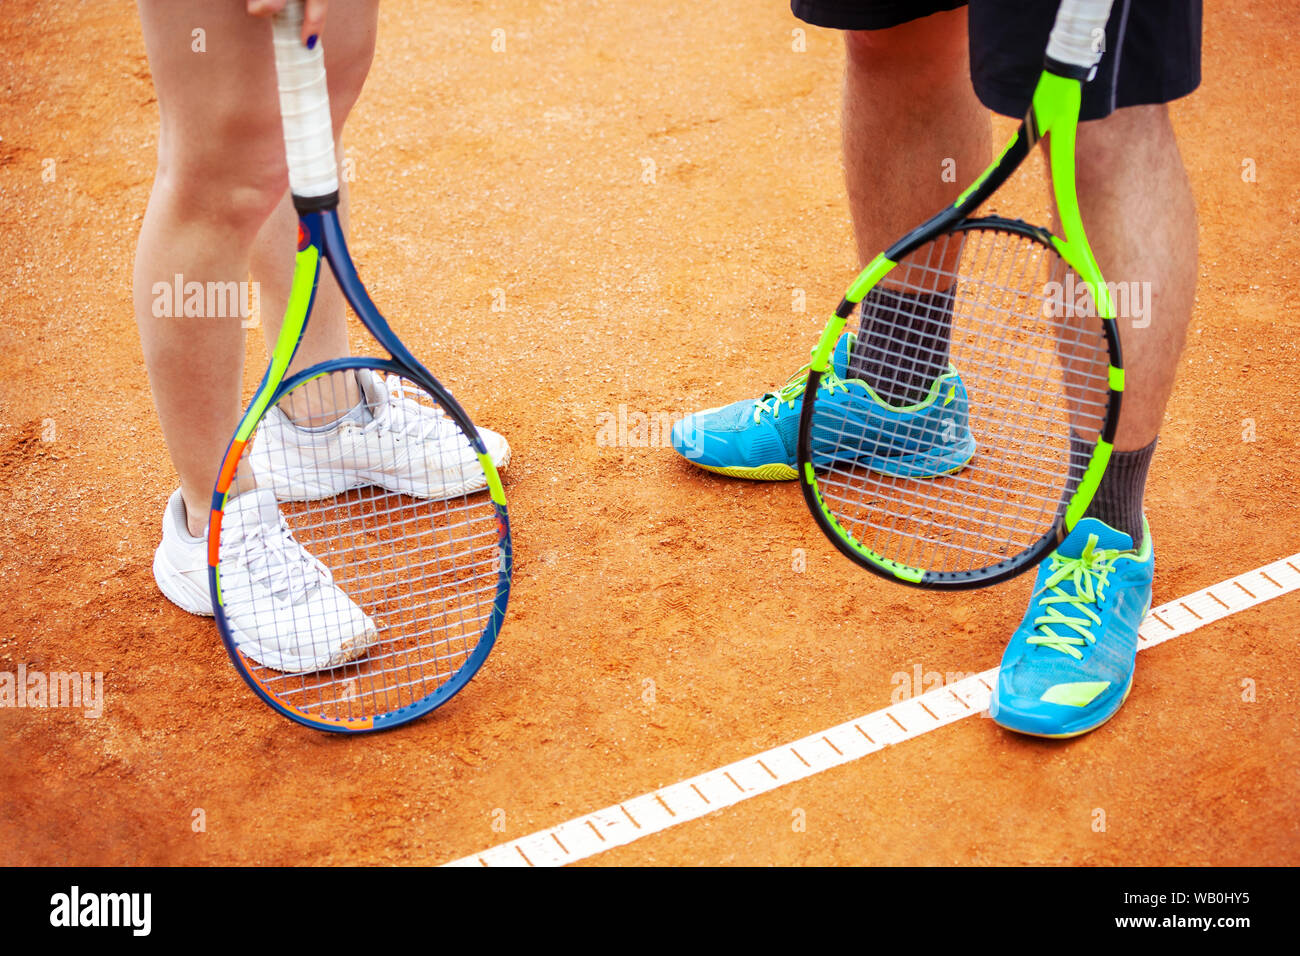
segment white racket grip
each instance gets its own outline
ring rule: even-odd
[[[1050,37],[1046,53],[1048,57],[1063,63],[1084,69],[1090,69],[1098,62],[1104,49],[1104,34],[1113,0],[1062,0]]]
[[[322,45],[318,41],[310,51],[301,40],[304,13],[302,0],[290,0],[281,11],[273,17],[273,35],[280,104],[290,186],[293,196],[307,198],[326,196],[338,190],[337,165]]]

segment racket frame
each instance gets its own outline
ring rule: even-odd
[[[315,729],[347,734],[393,728],[422,716],[449,700],[472,679],[490,654],[503,623],[509,596],[513,557],[508,514],[500,477],[481,438],[464,409],[397,337],[368,294],[352,262],[337,214],[336,193],[312,199],[294,198],[300,220],[295,267],[285,316],[268,367],[227,448],[214,489],[208,531],[208,569],[214,616],[226,648],[237,671],[264,702],[284,716]],[[361,718],[329,718],[303,710],[276,697],[259,678],[238,649],[223,606],[219,568],[220,532],[225,506],[240,460],[265,412],[299,384],[330,372],[367,367],[405,376],[430,393],[471,442],[488,481],[488,491],[496,513],[500,561],[496,597],[486,626],[474,649],[453,675],[429,694],[397,710]],[[347,357],[326,361],[285,377],[302,338],[318,289],[322,266],[327,263],[354,314],[392,358]]]
[[[1084,231],[1075,187],[1075,139],[1083,84],[1091,71],[1049,59],[1032,96],[1031,106],[1016,133],[990,165],[953,203],[902,237],[864,267],[831,316],[812,355],[801,412],[797,446],[797,474],[803,496],[818,526],[841,552],[857,564],[884,577],[911,586],[933,589],[958,590],[983,587],[1005,581],[1035,566],[1062,542],[1082,517],[1096,493],[1112,452],[1124,387],[1122,354],[1113,303]],[[1044,244],[1059,254],[1091,291],[1109,352],[1108,399],[1099,439],[1080,481],[1054,528],[1031,548],[1006,561],[968,571],[939,572],[898,563],[867,548],[841,525],[821,494],[812,459],[812,421],[822,379],[830,372],[831,354],[855,307],[906,255],[946,233],[985,227],[1002,229]],[[1062,236],[1022,221],[993,216],[969,218],[1015,171],[1047,134],[1050,172]]]

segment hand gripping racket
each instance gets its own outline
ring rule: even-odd
[[[1111,299],[1085,235],[1075,192],[1074,153],[1082,85],[1096,66],[1111,3],[1107,0],[1062,0],[1028,114],[999,157],[956,201],[875,257],[853,283],[825,328],[813,355],[801,414],[798,447],[799,478],[806,502],[822,531],[852,561],[894,580],[926,588],[965,588],[995,584],[1036,565],[1079,521],[1095,493],[1110,456],[1124,379]],[[1041,138],[1047,140],[1060,235],[1015,219],[971,215],[1009,178]]]
[[[509,454],[501,437],[477,430],[463,409],[401,342],[372,302],[349,256],[339,219],[337,170],[322,48],[307,49],[301,42],[302,2],[292,0],[272,24],[291,193],[300,217],[296,261],[286,315],[271,361],[222,462],[209,521],[209,579],[216,619],[233,664],[259,696],[282,714],[316,729],[355,733],[393,727],[425,714],[454,696],[480,668],[494,644],[505,614],[511,575],[511,542],[504,495],[494,461]],[[328,263],[349,305],[390,358],[340,357],[285,377],[311,311],[323,261]]]

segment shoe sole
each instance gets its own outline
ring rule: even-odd
[[[378,643],[378,631],[372,628],[355,638],[343,642],[338,650],[332,654],[323,662],[295,663],[291,665],[281,658],[276,664],[268,662],[277,655],[260,653],[260,647],[235,625],[229,624],[236,637],[236,645],[241,655],[256,665],[285,674],[307,674],[336,667],[359,659]]]
[[[964,469],[974,457],[976,450],[976,444],[973,436],[969,436],[961,443],[948,449],[942,454],[927,452],[884,459],[885,467],[870,463],[864,466],[875,472],[895,477],[908,478],[930,478],[951,475]]]
[[[204,616],[213,616],[211,593],[208,587],[199,588],[182,575],[167,559],[161,547],[156,550],[153,565],[153,571],[156,583],[162,594],[174,604],[189,613]]]
[[[388,477],[381,474],[364,472],[326,472],[327,477],[335,479],[327,485],[322,483],[310,485],[284,480],[272,470],[260,469],[254,469],[259,483],[274,490],[277,500],[297,502],[328,499],[362,487],[381,487],[388,491],[428,500],[444,500],[481,491],[487,488],[486,477],[455,485],[444,485],[435,490],[415,490],[413,485],[399,483],[385,484],[379,479]],[[498,471],[503,470],[511,460],[509,448],[495,464]]]
[[[1001,727],[1018,734],[1043,739],[1069,739],[1087,734],[1101,727],[1119,713],[1131,691],[1134,677],[1130,677],[1129,683],[1126,687],[1119,703],[1113,711],[1097,722],[1087,727],[1066,733],[1052,734],[1022,730],[1001,722],[996,717],[992,719]]]
[[[783,481],[792,480],[797,477],[797,471],[792,467],[779,462],[755,467],[731,466],[722,467],[718,466],[697,465],[702,469],[721,475],[759,481]]]
[[[895,468],[891,470],[865,465],[871,471],[896,477],[935,478],[951,475],[963,470],[974,457],[974,442],[972,438],[969,451],[962,450],[963,457],[960,461],[937,470],[923,470],[918,466],[921,461],[934,461],[931,457],[912,456],[897,463]],[[772,463],[759,466],[710,466],[691,462],[701,469],[721,475],[757,481],[785,481],[797,479],[798,474],[795,468],[783,463]]]

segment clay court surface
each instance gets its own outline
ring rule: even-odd
[[[518,562],[505,633],[479,676],[441,711],[391,734],[345,739],[308,731],[271,712],[235,675],[211,620],[191,617],[163,600],[149,572],[163,505],[175,482],[155,421],[130,305],[131,256],[155,165],[157,108],[134,7],[6,0],[0,20],[0,490],[0,670],[103,671],[105,712],[0,709],[0,864],[441,864],[678,781],[889,705],[904,674],[982,671],[997,664],[1031,582],[951,596],[892,587],[847,563],[815,529],[795,486],[726,481],[676,458],[657,427],[638,435],[636,412],[660,419],[758,394],[799,367],[856,266],[838,155],[839,37],[812,29],[797,53],[785,3],[556,2],[384,4],[375,66],[346,140],[354,164],[352,245],[363,276],[401,333],[480,421],[509,435],[515,455],[505,476]],[[1300,678],[1296,663],[1300,592],[1275,599],[1142,653],[1129,704],[1101,731],[1064,745],[1015,737],[972,718],[588,860],[588,864],[1300,864]],[[1300,110],[1300,11],[1256,0],[1206,6],[1204,85],[1173,110],[1200,211],[1201,270],[1194,324],[1154,468],[1146,506],[1157,547],[1156,605],[1300,551],[1297,517],[1300,269],[1300,145],[1289,124]],[[600,440],[600,425],[621,411],[634,426],[623,446]],[[266,352],[256,331],[248,339],[247,392],[261,374]]]

